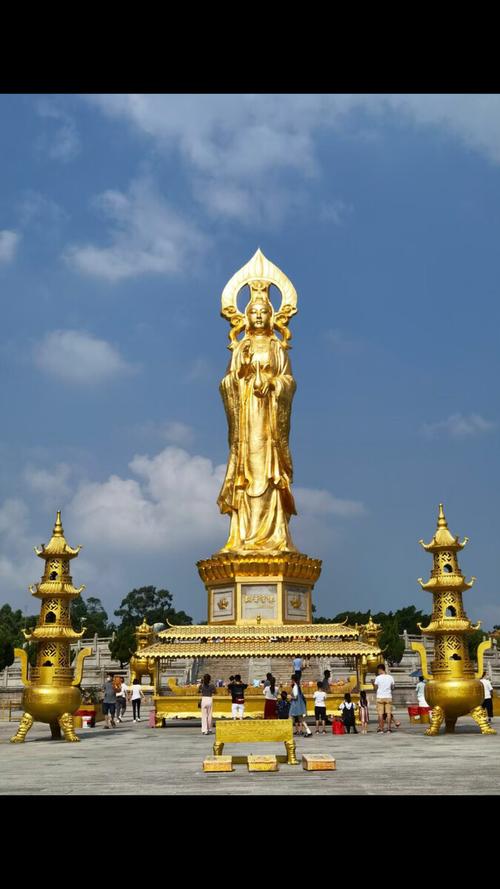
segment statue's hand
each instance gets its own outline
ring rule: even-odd
[[[242,350],[241,357],[241,365],[237,375],[241,378],[246,378],[250,376],[254,371],[252,363],[253,358],[253,354],[250,341],[248,341],[245,345]]]
[[[263,397],[267,396],[270,392],[274,390],[275,386],[273,382],[269,380],[262,383],[260,387],[254,387],[254,394],[258,397]]]

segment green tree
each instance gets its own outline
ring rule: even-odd
[[[115,632],[114,638],[109,642],[109,650],[113,659],[120,661],[120,668],[123,668],[126,663],[128,663],[136,648],[137,643],[135,633],[135,627],[131,624],[122,624],[120,628]]]
[[[37,616],[32,616],[24,617],[22,611],[18,608],[15,612],[10,605],[6,604],[0,608],[0,671],[11,665],[14,660],[14,648],[25,646],[25,640],[22,630],[33,627],[37,621]],[[33,653],[30,649],[37,648],[30,643],[28,647],[28,656]]]
[[[132,590],[122,601],[120,607],[113,613],[122,620],[113,640],[109,644],[109,649],[113,659],[119,660],[122,668],[130,659],[136,649],[137,643],[134,629],[145,620],[149,624],[162,623],[167,626],[167,621],[175,625],[192,625],[192,618],[183,611],[176,611],[173,606],[173,595],[166,589],[157,589],[153,585]]]
[[[86,636],[90,637],[96,634],[100,637],[110,636],[114,629],[114,624],[108,624],[108,615],[103,606],[100,599],[95,597],[90,597],[86,600],[81,596],[71,601],[71,619],[73,627],[79,632],[86,626]]]
[[[394,615],[391,619],[386,620],[380,638],[380,647],[383,651],[385,657],[391,665],[401,662],[404,651],[404,641],[400,638],[398,620]]]
[[[482,629],[478,629],[468,634],[466,638],[469,657],[472,661],[477,661],[477,650],[479,645],[487,635]]]
[[[116,616],[121,618],[121,626],[128,625],[138,626],[145,619],[148,624],[162,623],[166,625],[168,620],[174,624],[192,624],[192,618],[183,611],[178,612],[172,607],[173,597],[169,590],[161,589],[157,590],[153,585],[132,590],[122,601],[119,609],[114,612]]]
[[[395,616],[398,622],[399,632],[402,633],[406,630],[409,635],[420,635],[421,631],[418,626],[420,622],[424,627],[428,625],[431,615],[424,613],[416,608],[413,604],[399,609],[395,612]]]

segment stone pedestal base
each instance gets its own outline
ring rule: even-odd
[[[321,572],[321,562],[300,553],[287,553],[272,555],[218,553],[210,558],[197,563],[198,570],[208,592],[208,624],[261,624],[265,625],[306,624],[312,623],[312,611],[311,592]]]
[[[273,755],[248,755],[247,761],[248,763],[248,771],[264,771],[268,772],[273,771],[279,771],[277,757]]]

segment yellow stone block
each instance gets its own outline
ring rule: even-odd
[[[248,771],[278,771],[278,761],[276,755],[248,755],[247,762],[248,760]]]
[[[336,770],[336,761],[330,754],[303,754],[302,761],[303,769],[308,771],[325,770]]]
[[[232,763],[232,756],[224,756],[226,755],[216,756],[211,755],[206,757],[203,763],[203,770],[206,772],[230,772],[234,771]]]

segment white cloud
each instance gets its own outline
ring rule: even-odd
[[[99,549],[143,553],[175,552],[182,548],[201,549],[209,544],[218,549],[226,539],[229,527],[227,517],[219,514],[216,502],[225,473],[225,465],[216,466],[206,457],[191,454],[178,447],[169,446],[153,457],[136,455],[129,465],[133,478],[122,478],[114,474],[105,482],[83,482],[66,511],[73,526],[78,527],[80,537]],[[361,502],[338,499],[326,491],[298,487],[295,492],[299,511],[305,516],[300,522],[306,525],[311,517],[330,515],[349,517],[364,515],[367,511]]]
[[[276,178],[280,171],[293,171],[307,178],[322,174],[315,144],[319,131],[337,129],[356,139],[378,138],[389,115],[402,117],[415,126],[433,128],[500,163],[500,95],[399,94],[307,95],[185,95],[102,95],[84,97],[108,116],[126,121],[163,152],[178,151],[192,179],[193,192],[210,213],[244,222],[261,213],[261,224],[284,216],[294,198],[295,188],[280,191]],[[321,209],[321,215],[338,224],[351,208],[336,199]]]
[[[216,501],[225,471],[225,466],[214,466],[209,459],[199,456],[192,456],[184,450],[169,446],[154,457],[136,456],[129,465],[135,478],[123,479],[113,474],[105,483],[83,483],[69,506],[69,513],[82,538],[100,548],[106,547],[144,553],[174,551],[178,548],[211,541],[216,545],[227,530],[227,520],[218,514]]]
[[[342,331],[339,329],[327,329],[324,334],[326,341],[332,350],[341,354],[355,354],[359,352],[361,348],[361,342],[350,338]]]
[[[179,421],[171,421],[166,423],[163,429],[163,433],[166,440],[171,444],[182,446],[191,445],[194,439],[194,431],[192,427]]]
[[[136,369],[122,358],[116,348],[106,341],[82,331],[72,330],[56,330],[46,334],[41,343],[35,350],[34,359],[38,367],[63,383],[93,385],[127,374],[133,373]]]
[[[39,143],[51,159],[66,162],[73,160],[81,151],[81,142],[73,118],[55,102],[51,99],[43,98],[38,102],[37,109],[38,114],[42,117],[56,122],[56,127],[51,133],[44,136]]]
[[[68,483],[72,470],[68,464],[64,463],[59,463],[51,470],[29,466],[26,467],[23,474],[24,479],[31,489],[42,496],[50,505],[54,506],[56,500],[59,504],[70,494],[70,487]]]
[[[192,223],[183,219],[163,201],[150,178],[144,178],[132,181],[128,194],[112,190],[106,191],[96,199],[96,207],[112,221],[111,245],[103,247],[92,244],[71,245],[65,250],[65,258],[81,272],[113,282],[145,274],[178,274],[191,265],[208,247],[208,239]]]
[[[366,508],[362,502],[338,498],[334,496],[326,490],[297,487],[294,490],[298,513],[307,516],[313,514],[317,516],[328,515],[333,515],[345,518],[363,516],[367,514]]]
[[[9,262],[13,260],[21,237],[21,235],[15,231],[5,230],[0,230],[0,264]]]
[[[429,424],[425,423],[421,428],[421,433],[426,439],[431,439],[445,435],[457,439],[471,437],[483,434],[492,430],[498,425],[496,423],[485,419],[478,414],[472,414],[465,416],[459,412],[450,416],[445,420]]]

